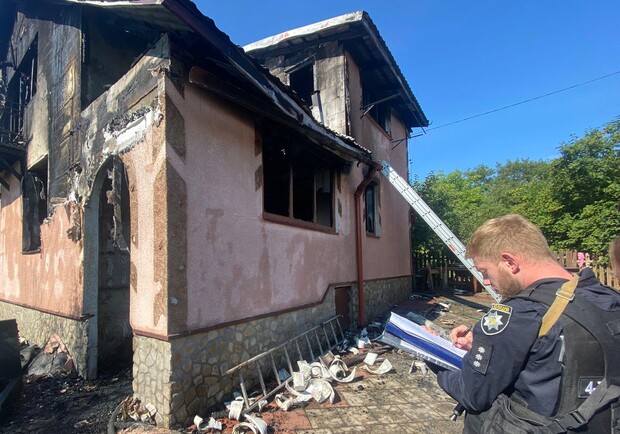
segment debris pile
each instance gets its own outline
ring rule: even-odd
[[[37,347],[24,342],[20,354],[22,357],[22,362],[28,365],[27,373],[30,376],[40,377],[67,374],[75,371],[74,362],[65,345],[61,338],[56,334],[52,334],[44,346],[42,351]]]
[[[124,399],[117,407],[112,414],[108,426],[108,432],[113,432],[117,429],[135,430],[141,428],[147,430],[156,425],[155,417],[157,412],[156,407],[151,403],[144,404],[136,397],[129,396]]]
[[[357,365],[361,364],[361,369],[373,375],[383,375],[394,369],[388,359],[380,356],[392,348],[387,346],[381,346],[374,341],[383,329],[383,324],[377,322],[360,331],[357,335],[349,337],[334,349],[340,355],[329,351],[318,357],[317,361],[310,363],[305,360],[297,360],[297,370],[290,373],[282,367],[278,372],[279,393],[275,393],[271,404],[257,391],[249,394],[246,401],[241,393],[235,393],[232,400],[224,403],[226,410],[211,413],[208,422],[196,414],[193,425],[186,429],[191,432],[200,433],[218,433],[225,429],[228,423],[233,423],[232,434],[250,432],[257,434],[266,434],[268,430],[268,423],[260,417],[262,412],[290,411],[296,408],[303,408],[311,403],[331,405],[339,401],[334,387],[340,383],[350,383],[361,379]],[[357,346],[349,346],[352,341]]]

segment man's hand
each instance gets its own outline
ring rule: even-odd
[[[429,327],[425,325],[420,326],[425,330],[431,334],[436,336],[440,336],[440,334],[436,331]]]
[[[450,336],[452,343],[458,348],[468,351],[472,348],[473,338],[473,334],[470,327],[464,325],[460,325],[455,328],[451,331]]]

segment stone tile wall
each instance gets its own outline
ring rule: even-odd
[[[411,276],[404,276],[390,279],[379,279],[364,282],[364,293],[365,313],[366,321],[370,321],[374,318],[385,313],[389,309],[396,304],[408,298],[412,292],[412,280]],[[359,312],[358,293],[358,287],[355,283],[351,288],[352,311],[355,313],[352,319],[357,326]]]
[[[251,357],[271,349],[335,316],[334,290],[330,289],[324,302],[320,305],[237,324],[217,329],[165,341],[143,336],[133,336],[133,391],[145,403],[152,403],[158,408],[157,421],[162,427],[177,427],[189,425],[196,414],[206,417],[208,409],[229,399],[234,391],[240,391],[237,374],[225,375],[226,371]],[[87,334],[88,320],[76,321],[6,303],[0,302],[0,319],[16,318],[21,337],[42,346],[52,333],[57,333],[66,344],[80,372],[86,372]],[[411,292],[411,277],[365,281],[365,316],[370,320],[409,296]],[[357,286],[352,284],[351,297],[353,320],[357,320]],[[246,373],[245,379],[248,384],[252,383],[252,373]],[[294,347],[290,355],[292,360],[298,359]],[[285,366],[282,360],[276,360],[278,368]]]
[[[57,334],[65,344],[69,353],[72,357],[79,373],[84,376],[87,371],[87,357],[89,320],[75,320],[35,310],[4,302],[0,302],[0,319],[16,319],[20,337],[27,340],[30,344],[34,344],[43,347],[52,334]]]
[[[225,375],[226,371],[251,357],[273,348],[335,316],[334,309],[333,291],[329,292],[325,302],[317,306],[237,324],[227,327],[173,339],[167,342],[140,336],[134,337],[134,391],[143,403],[153,403],[158,409],[157,422],[167,427],[185,426],[191,422],[196,414],[206,418],[208,409],[231,398],[233,392],[240,392],[238,376],[234,374]],[[252,374],[244,376],[245,383],[252,383]],[[283,363],[277,359],[277,367],[284,367]],[[297,360],[292,353],[290,359]]]

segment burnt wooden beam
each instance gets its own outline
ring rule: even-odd
[[[0,185],[1,185],[8,191],[10,191],[10,185],[3,179],[5,178],[0,177]]]
[[[1,156],[0,157],[0,163],[2,163],[5,167],[5,169],[12,173],[17,179],[21,181],[22,177],[23,176],[13,169],[11,164]]]

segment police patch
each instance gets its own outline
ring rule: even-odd
[[[486,374],[489,363],[491,358],[493,347],[490,343],[487,342],[483,339],[478,338],[473,342],[473,346],[469,353],[469,363],[472,369],[484,375]]]
[[[511,317],[512,309],[510,306],[499,304],[493,304],[487,313],[481,320],[481,330],[487,335],[495,335],[501,333],[507,326]]]

